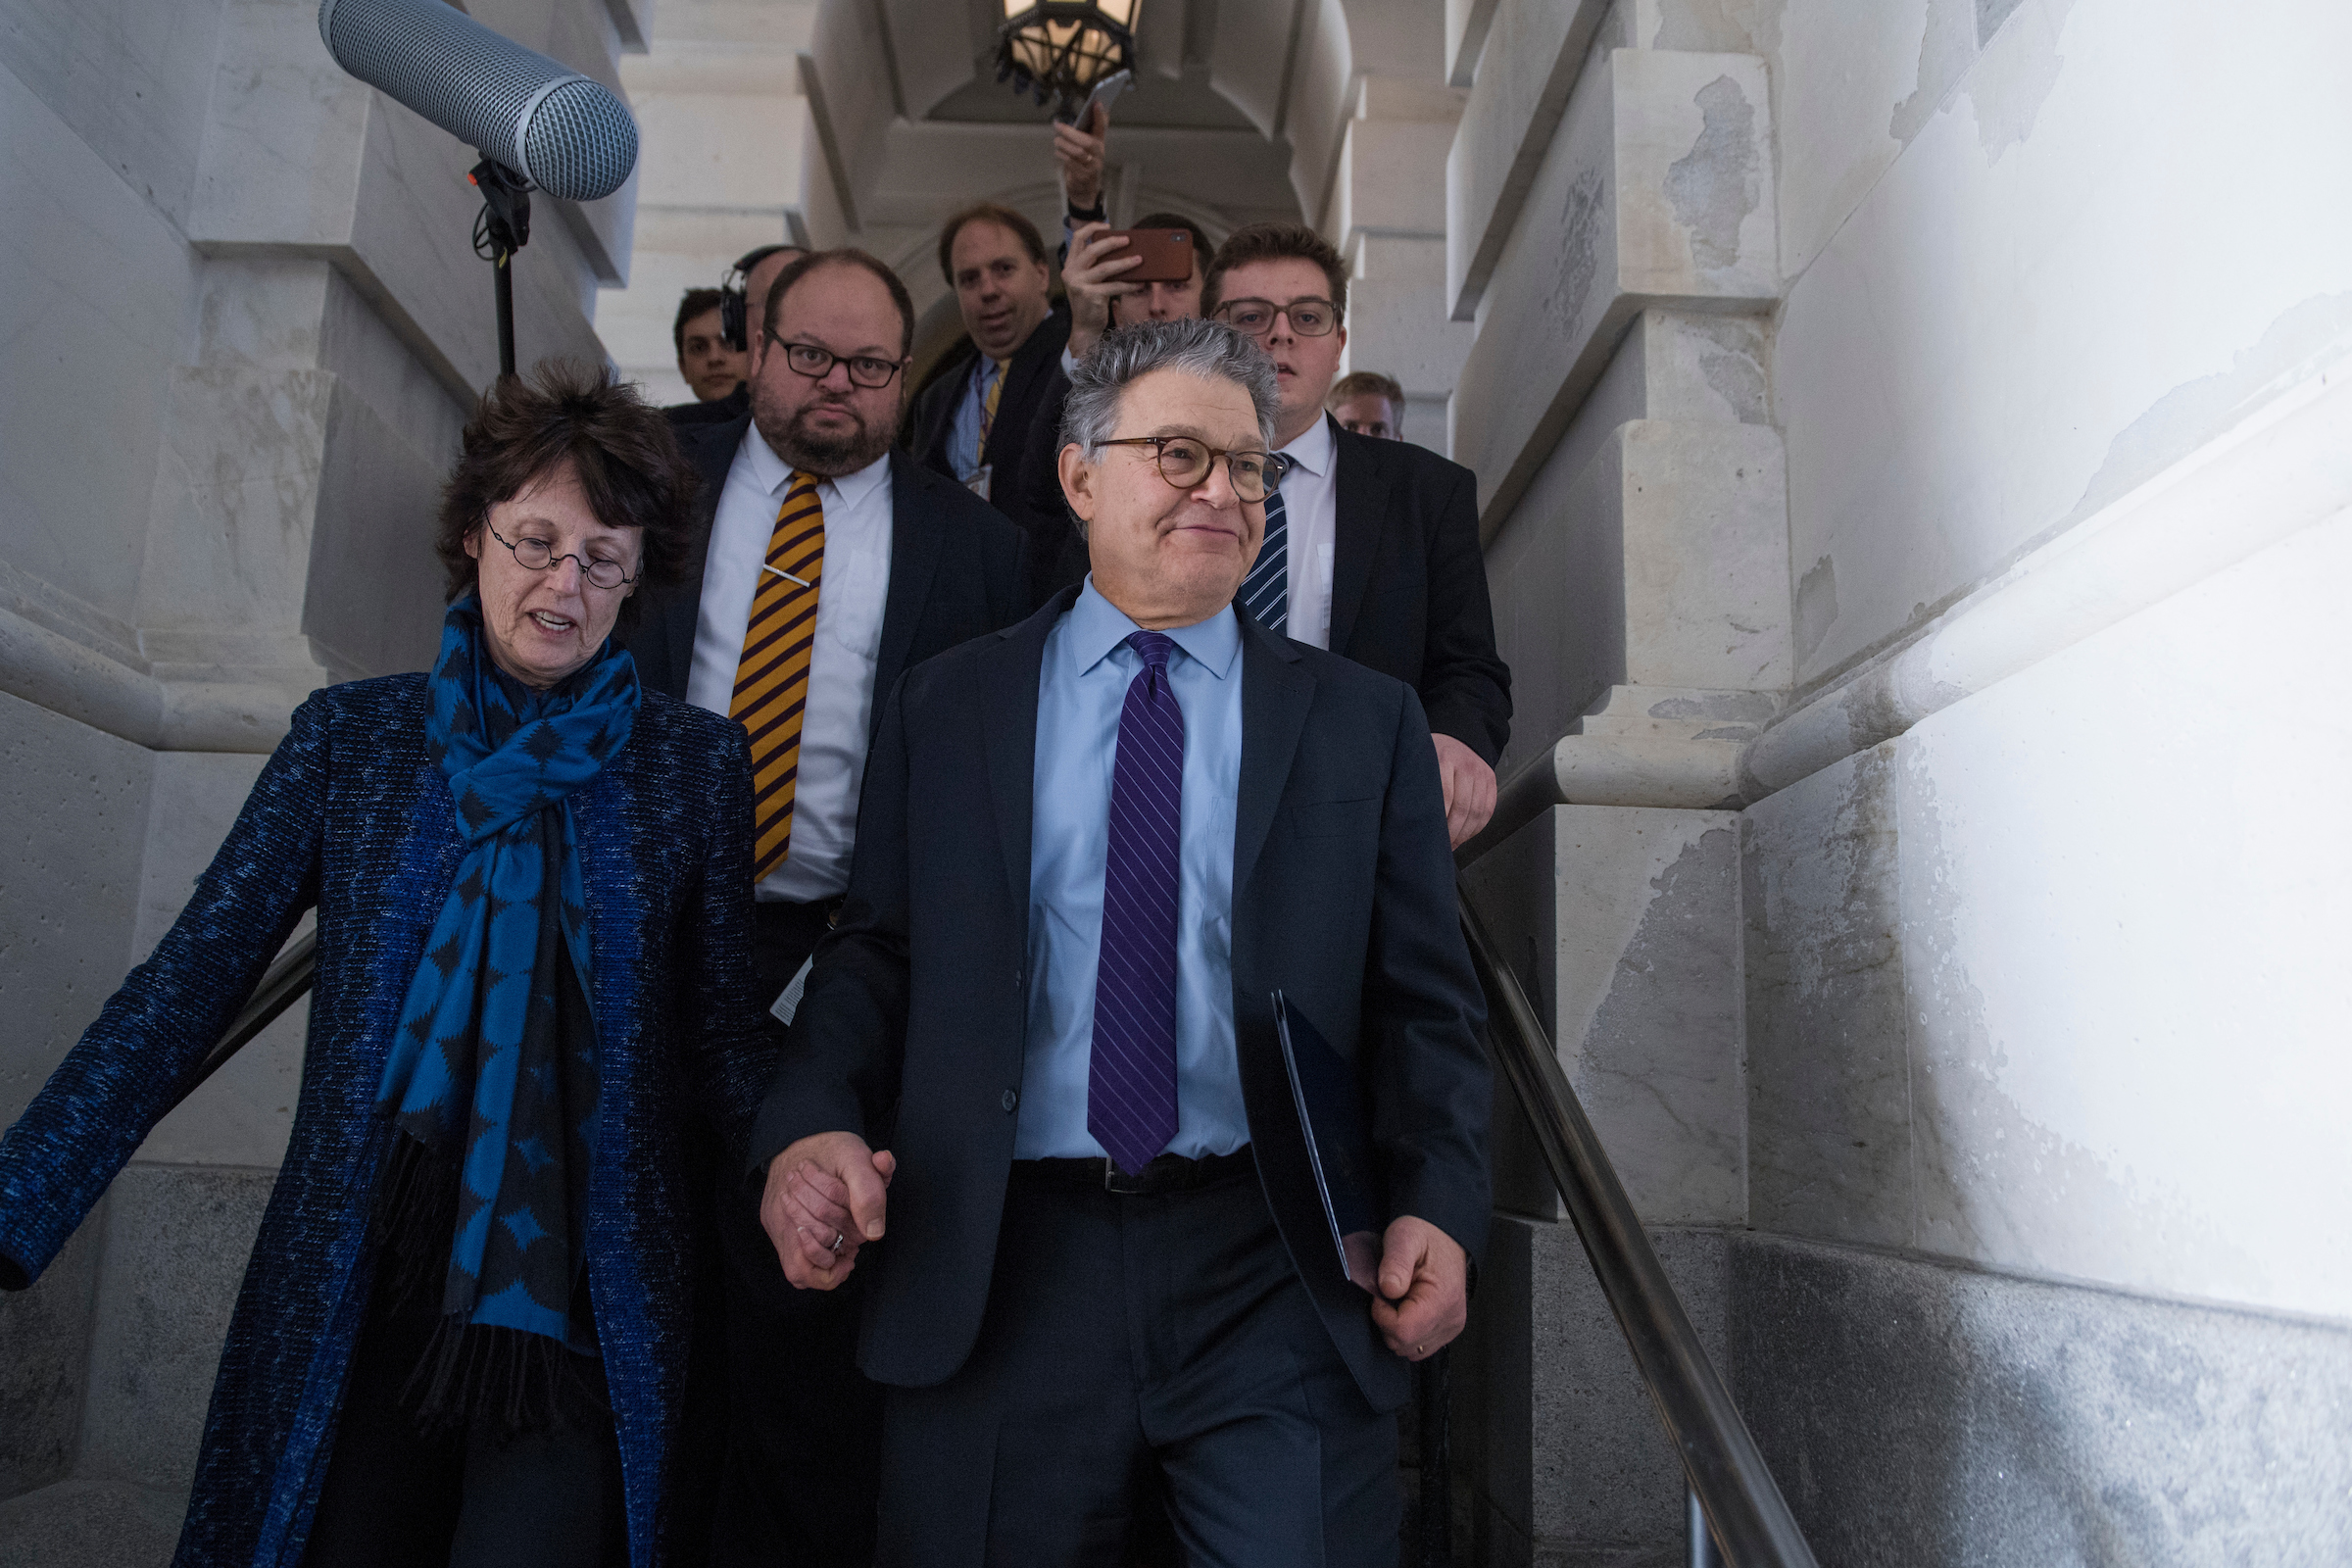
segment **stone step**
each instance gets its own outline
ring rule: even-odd
[[[186,1503],[183,1496],[115,1481],[70,1478],[0,1502],[0,1568],[166,1568],[174,1553]]]

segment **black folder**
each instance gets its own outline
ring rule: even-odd
[[[1275,991],[1271,998],[1280,1043],[1306,1148],[1340,1269],[1347,1278],[1369,1293],[1375,1293],[1381,1244],[1374,1204],[1373,1167],[1360,1096],[1351,1064],[1335,1051],[1302,1012],[1288,1004],[1283,992]]]

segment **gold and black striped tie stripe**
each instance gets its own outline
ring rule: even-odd
[[[754,779],[756,838],[755,880],[766,878],[785,860],[789,841],[823,562],[823,513],[815,476],[795,470],[778,514],[754,599],[729,712],[748,731]]]

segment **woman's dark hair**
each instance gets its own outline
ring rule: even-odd
[[[502,378],[476,406],[463,432],[461,456],[443,490],[434,548],[447,569],[450,601],[474,588],[479,570],[465,543],[485,525],[490,511],[567,464],[574,470],[593,515],[607,527],[635,527],[643,532],[638,587],[620,606],[620,623],[633,625],[643,591],[678,581],[692,540],[691,510],[701,477],[683,457],[667,420],[609,369],[562,360],[543,361],[523,376]]]

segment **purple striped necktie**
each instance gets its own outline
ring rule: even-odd
[[[1177,1129],[1175,1026],[1180,822],[1185,723],[1167,673],[1174,641],[1162,633],[1140,629],[1125,640],[1145,664],[1128,687],[1121,713],[1111,789],[1088,1107],[1088,1130],[1125,1172],[1138,1172],[1168,1146]]]

